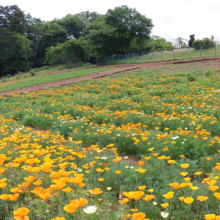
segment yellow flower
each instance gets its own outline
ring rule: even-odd
[[[197,190],[199,188],[196,186],[191,186],[190,188],[193,190]]]
[[[184,177],[188,175],[188,172],[180,172],[180,174]]]
[[[166,208],[169,206],[169,203],[165,203],[161,204],[161,207]]]
[[[143,191],[146,187],[146,185],[142,185],[144,186],[138,186],[138,189]]]
[[[65,206],[64,207],[63,209],[69,213],[71,213],[71,214],[75,212],[78,207],[78,204],[72,203],[69,204]]]
[[[104,181],[104,178],[99,178],[97,179],[101,182]]]
[[[93,190],[89,190],[90,193],[96,195],[101,194],[103,192],[100,188],[96,188]]]
[[[118,175],[122,174],[121,173],[121,170],[117,170],[114,172]]]
[[[207,200],[209,198],[206,196],[198,196],[197,199],[198,200],[202,202]]]
[[[189,167],[189,164],[181,164],[181,166],[180,164],[181,168],[185,169]]]
[[[179,199],[182,203],[184,201],[184,197],[179,197]]]
[[[194,200],[194,199],[190,197],[186,197],[184,200],[185,203],[187,204],[191,204]]]

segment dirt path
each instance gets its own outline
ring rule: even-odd
[[[0,96],[5,96],[9,95],[13,93],[30,92],[36,90],[41,90],[45,88],[52,88],[58,86],[62,86],[82,81],[104,77],[105,77],[111,74],[117,74],[119,73],[131,71],[136,69],[147,68],[149,67],[154,68],[166,66],[172,64],[185,64],[194,62],[195,63],[220,62],[220,57],[216,57],[218,58],[203,58],[195,59],[183,60],[173,61],[155,62],[151,63],[129,64],[112,65],[104,66],[100,66],[100,68],[107,67],[115,67],[115,69],[110,70],[101,72],[79,77],[63,80],[55,82],[40,84],[42,85],[37,85],[20,89],[12,90],[0,93]],[[49,72],[48,73],[40,74],[33,77],[36,77],[42,75],[48,75],[57,73],[61,73],[78,70],[81,69],[94,68],[98,68],[97,66],[95,67],[91,67],[77,68],[65,70]]]

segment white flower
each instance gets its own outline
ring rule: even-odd
[[[171,138],[174,140],[180,138],[178,137],[180,136],[176,136]]]
[[[124,159],[127,159],[128,157],[129,156],[124,156]]]
[[[88,206],[88,207],[83,209],[85,213],[90,214],[92,214],[96,212],[97,208],[96,206]]]
[[[106,157],[101,157],[100,159],[106,160],[108,158]]]
[[[105,189],[110,190],[112,189],[112,187],[108,187]]]
[[[159,213],[161,214],[161,215],[164,219],[167,218],[168,218],[169,214],[170,213],[164,212]]]

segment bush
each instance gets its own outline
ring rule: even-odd
[[[200,44],[202,47],[202,42],[203,44],[202,40],[195,40],[194,42],[193,40],[192,47],[197,50],[200,49]]]
[[[210,48],[215,46],[215,43],[211,40],[209,38],[205,38],[202,40],[197,40],[192,43],[193,48],[198,50],[199,48],[200,50],[200,46],[201,44],[201,48],[206,49]]]

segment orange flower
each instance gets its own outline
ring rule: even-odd
[[[69,204],[65,206],[64,207],[63,209],[68,212],[72,214],[73,213],[75,212],[78,207],[78,204],[72,203]]]
[[[184,200],[185,203],[187,204],[191,204],[194,200],[194,199],[190,197],[186,197]]]
[[[205,220],[215,220],[216,219],[216,215],[214,214],[207,214],[203,217],[205,217]]]
[[[102,173],[100,172],[104,172],[104,170],[100,168],[97,168],[96,171]]]
[[[64,188],[63,191],[67,193],[72,191],[72,188],[70,187],[66,187],[68,188]]]
[[[123,195],[124,195],[130,199],[135,199],[136,201],[140,199],[144,194],[144,192],[142,191],[131,191],[129,192],[124,192]]]
[[[117,158],[113,159],[114,162],[118,162],[122,159],[119,157],[115,157]]]
[[[183,179],[187,182],[188,182],[192,179],[189,177],[187,177]]]
[[[145,200],[147,202],[155,198],[155,196],[151,194],[152,195],[147,195],[142,199]]]
[[[206,196],[198,196],[197,199],[198,200],[202,202],[207,200],[209,198]]]
[[[169,205],[169,203],[164,203],[160,205],[164,208],[167,208]]]
[[[22,208],[17,208],[19,209],[13,212],[13,213],[15,217],[19,217],[23,218],[31,211],[29,209],[25,207],[20,207]]]
[[[10,198],[8,194],[2,194],[1,196],[0,194],[0,199],[5,201],[6,200],[9,198]]]
[[[143,212],[138,212],[140,213],[134,213],[132,216],[132,220],[144,220],[146,216]]]
[[[102,192],[100,188],[96,188],[93,190],[89,190],[90,193],[96,195],[101,194],[103,191]]]
[[[0,183],[0,188],[4,189],[6,187],[7,183]]]
[[[171,199],[173,196],[174,192],[170,191],[172,192],[168,192],[167,194],[163,194],[163,197],[167,199]]]
[[[139,165],[143,166],[145,163],[145,161],[138,161]]]
[[[220,201],[220,193],[216,192],[215,191],[214,195],[218,201],[219,199]]]
[[[188,175],[188,172],[180,172],[180,174],[184,177]]]
[[[181,164],[181,168],[185,169],[189,167],[189,164]]]
[[[184,197],[179,197],[179,199],[182,203],[184,201]]]
[[[177,190],[178,188],[179,190],[179,184],[176,182],[168,184],[173,188]]]
[[[15,193],[14,195],[9,195],[9,199],[12,201],[16,201],[19,196],[19,193]]]
[[[194,173],[194,174],[198,176],[202,174],[202,172],[198,172]]]
[[[39,195],[40,198],[45,201],[52,196],[51,195],[50,193],[43,193]]]
[[[138,189],[143,191],[146,187],[146,185],[142,185],[144,186],[138,186]]]
[[[144,157],[145,160],[148,160],[152,157],[150,156],[148,157]]]
[[[119,203],[124,204],[125,204],[130,200],[126,198],[121,199],[123,200],[119,200]]]
[[[59,181],[55,183],[57,184],[54,185],[54,187],[56,190],[61,190],[62,188],[66,186],[66,183]]]
[[[215,185],[216,186],[209,186],[209,189],[213,192],[215,192],[219,187]]]

